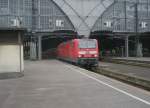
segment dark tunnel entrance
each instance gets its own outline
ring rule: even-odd
[[[47,59],[56,58],[57,54],[57,46],[61,43],[65,41],[70,40],[76,38],[78,38],[77,32],[72,31],[68,30],[60,30],[58,31],[54,31],[54,32],[49,34],[49,35],[42,36],[42,59]]]
[[[92,32],[90,36],[90,38],[94,38],[98,40],[99,46],[100,55],[101,57],[104,56],[122,56],[124,51],[124,45],[125,43],[123,37],[116,37],[114,33],[110,31],[94,31],[96,32]]]
[[[150,32],[144,32],[146,33],[141,33],[139,34],[140,40],[141,45],[142,43],[142,51],[143,57],[150,57]],[[134,48],[133,49],[134,46],[134,42],[135,38],[136,37],[132,36],[129,38],[130,42],[129,44],[130,48],[130,53]]]
[[[100,49],[99,49],[101,56],[111,56],[124,57],[125,55],[125,36],[129,35],[129,45],[128,43],[129,49],[129,55],[130,57],[134,57],[136,56],[136,52],[135,45],[136,45],[135,38],[135,33],[127,33],[129,34],[123,33],[117,33],[109,31],[96,31],[91,33],[90,38],[94,38],[98,40],[99,46]],[[150,34],[149,32],[147,33],[140,33],[138,34],[140,38],[139,40],[142,45],[142,49],[143,57],[150,57]]]

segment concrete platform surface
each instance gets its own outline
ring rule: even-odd
[[[146,80],[150,81],[150,68],[135,66],[128,65],[122,64],[110,63],[104,62],[100,62],[100,66],[105,67],[103,68],[108,68],[110,70],[121,74],[125,74],[131,76],[140,78]]]
[[[150,64],[150,57],[115,57],[111,59],[125,60],[134,61],[145,62],[149,62]]]
[[[49,60],[45,61],[35,61],[37,62],[27,61],[25,63],[25,73],[24,71],[25,76],[21,78],[17,79],[4,80],[0,80],[0,108],[150,108],[150,92],[134,87],[104,76],[99,75],[95,73],[82,69],[78,67],[55,60]]]

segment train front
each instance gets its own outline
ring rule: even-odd
[[[99,51],[98,50],[98,44],[96,39],[79,39],[78,42],[78,62],[80,65],[87,66],[98,66]]]

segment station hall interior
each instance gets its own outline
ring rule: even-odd
[[[0,108],[61,108],[139,108],[150,108],[150,28],[150,0],[0,0]]]
[[[24,54],[24,59],[47,59],[56,56],[56,49],[58,45],[62,42],[72,39],[77,38],[88,38],[97,39],[99,43],[99,49],[101,56],[129,57],[150,57],[150,0],[0,0],[0,28],[10,29],[11,28],[15,29],[22,28],[25,30],[23,38]]]

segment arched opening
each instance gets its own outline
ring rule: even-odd
[[[42,59],[45,59],[56,58],[57,54],[56,55],[57,50],[57,46],[61,43],[65,41],[70,40],[76,38],[78,38],[78,36],[77,32],[70,30],[59,30],[49,33],[49,35],[46,35],[42,36]]]

